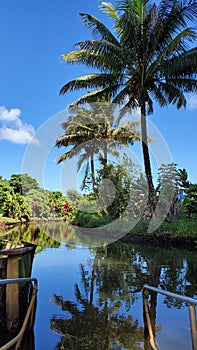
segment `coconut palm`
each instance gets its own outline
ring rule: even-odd
[[[80,108],[76,107],[71,111],[75,114],[70,116],[68,120],[62,124],[65,134],[57,138],[56,143],[58,147],[67,147],[72,146],[63,154],[57,159],[59,163],[68,158],[72,158],[74,156],[79,156],[78,165],[78,172],[85,161],[86,161],[85,175],[83,181],[83,187],[85,186],[85,182],[91,172],[91,179],[93,190],[96,196],[95,165],[94,156],[97,155],[105,169],[107,162],[109,151],[113,156],[118,156],[117,148],[123,146],[127,146],[134,143],[134,141],[140,141],[140,133],[137,129],[139,123],[135,122],[125,122],[119,126],[117,123],[117,119],[114,114],[115,105],[107,102],[105,103],[96,102],[89,105],[89,108]]]
[[[107,99],[111,98],[113,102],[121,104],[123,114],[125,106],[132,109],[138,107],[141,113],[142,148],[146,175],[149,191],[149,203],[154,211],[156,204],[156,199],[151,170],[149,151],[147,141],[147,133],[146,116],[153,112],[153,100],[157,101],[161,107],[171,104],[175,105],[179,108],[186,105],[186,98],[184,93],[196,91],[197,87],[196,81],[197,63],[197,48],[189,48],[189,44],[195,40],[196,36],[195,29],[189,26],[189,22],[196,20],[197,12],[197,2],[190,0],[163,0],[157,5],[151,4],[149,0],[122,0],[116,2],[116,7],[109,3],[102,3],[101,8],[114,22],[113,33],[104,24],[95,17],[89,14],[81,14],[82,21],[92,32],[94,40],[86,40],[78,43],[75,51],[66,53],[62,57],[66,62],[86,65],[93,68],[95,72],[77,78],[65,84],[60,91],[60,95],[71,91],[87,89],[87,93],[73,103],[76,105],[97,100],[102,97]]]

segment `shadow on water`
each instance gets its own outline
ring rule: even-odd
[[[55,348],[75,350],[83,349],[94,350],[106,350],[110,349],[125,350],[151,349],[148,335],[144,326],[143,317],[142,290],[145,283],[160,288],[195,298],[197,297],[197,261],[195,251],[191,252],[187,250],[170,247],[163,249],[159,247],[130,244],[117,241],[111,244],[100,247],[90,248],[88,257],[85,262],[77,263],[71,268],[78,270],[79,278],[74,283],[72,297],[66,289],[63,294],[58,293],[54,283],[50,292],[51,304],[50,328],[52,333],[58,334],[59,337]],[[51,224],[33,225],[14,229],[6,233],[12,239],[16,241],[20,238],[37,244],[37,255],[46,248],[60,248],[59,253],[62,249],[66,256],[72,241],[72,251],[82,249],[79,245],[81,238],[74,229],[70,230],[64,223],[55,223]],[[150,292],[149,306],[150,310],[153,332],[157,340],[165,345],[162,336],[167,318],[168,309],[174,312],[185,308],[185,304],[170,297],[159,298],[156,293]],[[35,349],[33,332],[27,338],[32,347],[27,349]],[[173,344],[177,335],[177,324],[175,324],[171,334]],[[180,336],[180,350],[189,348]],[[89,242],[83,240],[83,244],[87,247]],[[51,279],[56,278],[51,270]],[[47,349],[52,349],[49,343]],[[172,344],[168,349],[174,349]],[[37,277],[42,280],[42,275]],[[186,317],[180,315],[177,317]]]

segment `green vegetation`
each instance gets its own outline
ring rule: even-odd
[[[139,108],[141,115],[141,136],[145,171],[148,187],[148,204],[152,213],[156,206],[156,196],[152,176],[148,144],[146,118],[148,114],[153,113],[153,103],[154,99],[162,107],[173,104],[178,108],[186,107],[186,100],[185,93],[196,91],[196,79],[197,65],[196,61],[197,47],[190,48],[196,37],[196,31],[191,25],[196,21],[197,11],[197,1],[165,0],[157,4],[148,1],[138,0],[124,0],[115,2],[115,7],[110,3],[102,2],[100,8],[113,22],[113,31],[109,30],[99,19],[90,14],[80,14],[83,22],[91,32],[93,38],[77,43],[75,51],[67,53],[61,56],[67,63],[76,64],[82,64],[93,69],[92,73],[74,79],[68,82],[61,88],[60,93],[65,94],[70,91],[86,90],[86,93],[71,105],[75,105],[106,100],[120,105],[122,116],[125,110]]]
[[[100,202],[98,197],[97,203],[106,209],[104,217],[92,199],[91,195],[86,196],[81,202],[81,208],[79,204],[73,224],[83,227],[104,227],[123,215],[127,218],[130,215],[138,217],[139,221],[129,234],[149,236],[148,230],[148,226],[150,222],[150,217],[145,219],[143,213],[146,203],[147,189],[146,182],[143,174],[139,173],[135,179],[124,163],[124,167],[108,164],[105,170],[105,175],[115,185],[116,191],[112,201],[106,196],[111,194],[111,190],[109,193],[105,190]],[[197,185],[190,184],[189,188],[180,187],[180,168],[178,171],[176,164],[172,164],[162,165],[158,173],[158,185],[157,190],[161,191],[157,194],[157,201],[161,200],[160,207],[161,210],[168,210],[163,222],[155,232],[150,234],[156,237],[162,237],[167,236],[171,238],[178,238],[180,237],[197,241]],[[103,173],[103,168],[99,173],[97,181],[102,183]],[[109,199],[109,206],[104,206],[105,202]],[[88,200],[90,209],[87,213],[88,204]],[[180,199],[185,192],[184,199]],[[86,212],[82,209],[86,207]],[[128,209],[128,200],[130,204]]]
[[[187,195],[184,201],[183,205],[183,209],[191,219],[191,217],[192,214],[197,214],[197,184],[192,184],[187,188],[186,193]]]
[[[71,220],[75,213],[75,209],[69,197],[65,196],[59,191],[49,191],[41,188],[35,179],[31,178],[28,174],[13,174],[9,180],[0,179],[0,222],[3,224],[9,224],[21,222],[28,222],[31,220],[52,220],[63,219],[69,221]]]
[[[127,221],[130,217],[137,218],[138,222],[128,235],[141,235],[148,236],[148,226],[151,218],[144,218],[143,213],[146,205],[147,191],[145,176],[125,157],[122,165],[108,164],[98,170],[95,180],[98,190],[96,199],[93,191],[83,195],[77,191],[70,189],[65,197],[60,191],[50,191],[40,188],[38,184],[34,181],[35,188],[27,190],[25,197],[16,191],[22,189],[18,186],[10,186],[9,180],[0,180],[0,226],[13,225],[23,222],[41,220],[64,220],[72,225],[87,228],[102,228],[108,230],[107,225],[122,217]],[[180,186],[183,172],[173,162],[172,164],[162,165],[158,173],[158,200],[161,199],[161,208],[166,207],[169,199],[171,199],[171,203],[168,214],[159,228],[151,235],[158,238],[167,237],[171,239],[178,238],[190,239],[197,242],[197,185],[189,183],[187,179],[186,188]],[[185,200],[178,199],[180,192],[185,191]],[[169,198],[165,193],[169,191],[169,187],[173,193]],[[15,174],[11,179],[20,179],[20,175]],[[106,187],[102,182],[108,180]],[[111,188],[111,184],[113,184],[115,191]],[[114,230],[118,229],[115,224]]]
[[[66,148],[66,152],[59,157],[58,158],[58,163],[75,156],[79,156],[78,163],[78,170],[80,170],[83,164],[86,163],[85,173],[81,188],[85,189],[88,181],[89,188],[92,184],[92,190],[96,198],[97,196],[95,157],[97,157],[97,163],[99,162],[105,167],[108,161],[108,153],[109,153],[116,157],[120,154],[117,150],[121,146],[125,146],[133,145],[134,141],[140,141],[140,134],[137,128],[140,124],[136,122],[125,122],[119,125],[119,116],[115,118],[115,105],[108,102],[103,103],[95,102],[94,104],[90,104],[87,108],[81,108],[73,107],[71,111],[75,116],[71,115],[68,120],[62,124],[65,134],[57,138],[56,142],[56,146]]]
[[[174,220],[170,221],[165,220],[160,226],[154,233],[150,233],[150,236],[163,237],[166,235],[170,237],[171,238],[176,238],[195,239],[197,244],[197,216],[196,216],[192,218],[194,219],[190,220],[188,218],[183,215],[180,219],[175,218]],[[149,222],[148,221],[140,220],[138,224],[132,229],[130,233],[134,235],[149,235],[148,230],[148,226]]]
[[[55,239],[56,238],[51,235],[51,233],[42,228],[42,225],[32,224],[27,224],[29,225],[24,225],[20,228],[16,227],[10,229],[8,233],[7,232],[1,235],[1,240],[2,238],[1,245],[2,245],[1,249],[6,245],[7,241],[11,241],[13,246],[19,246],[25,241],[36,245],[36,253],[40,252],[43,249],[47,247],[56,248],[58,248],[61,244],[59,240]]]

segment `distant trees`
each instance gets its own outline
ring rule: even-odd
[[[15,193],[13,188],[14,187],[10,186],[9,181],[1,179],[0,182],[0,213],[1,215],[20,220],[23,219],[26,221],[29,221],[30,215],[28,208],[27,208],[25,203],[24,198],[21,194],[17,193]]]
[[[26,174],[13,174],[9,181],[0,177],[0,219],[2,216],[15,219],[22,222],[32,220],[30,219],[56,220],[60,218],[79,226],[90,227],[96,227],[104,225],[120,217],[126,220],[132,217],[144,217],[144,209],[146,206],[148,191],[145,176],[137,166],[130,161],[125,155],[122,160],[122,164],[109,163],[99,169],[95,179],[98,190],[96,199],[91,186],[85,195],[73,189],[69,189],[64,196],[61,191],[51,191],[41,188],[35,179]],[[158,196],[161,211],[168,213],[168,217],[178,216],[186,214],[189,218],[197,214],[197,184],[193,184],[189,182],[187,173],[185,169],[178,169],[176,164],[172,163],[170,164],[164,164],[160,167],[158,175]],[[24,195],[21,194],[21,180],[24,180],[25,188]],[[169,212],[165,209],[168,208]]]
[[[74,211],[74,207],[70,199],[62,194],[60,191],[51,191],[45,190],[39,186],[37,181],[27,174],[13,174],[9,180],[0,179],[0,215],[22,221],[28,221],[32,218],[47,219],[54,219],[61,218],[67,220],[73,215]]]
[[[37,181],[27,174],[12,174],[10,180],[8,181],[10,186],[13,188],[14,192],[19,194],[24,195],[30,190],[33,189],[37,190],[39,189],[39,185]]]
[[[189,188],[187,188],[186,193],[186,198],[184,199],[183,206],[183,210],[186,212],[190,219],[192,213],[197,214],[197,184],[191,184]]]

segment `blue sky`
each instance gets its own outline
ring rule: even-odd
[[[54,160],[63,150],[54,148],[54,141],[56,137],[62,134],[60,124],[67,115],[66,108],[79,94],[70,93],[65,96],[59,96],[58,92],[64,83],[88,71],[85,67],[69,66],[60,60],[61,54],[73,50],[75,43],[88,37],[89,33],[82,23],[78,12],[91,13],[108,23],[105,15],[98,8],[100,3],[95,0],[33,0],[0,0],[1,21],[0,38],[1,51],[0,60],[0,160],[1,167],[0,174],[4,178],[9,178],[11,174],[24,172],[30,168],[30,175],[36,177],[37,165],[42,164],[43,171],[39,171],[38,180],[45,187],[49,189],[61,189],[66,180],[68,187],[74,187],[77,177],[74,167],[74,163],[69,165],[57,166]],[[162,135],[170,150],[173,159],[179,168],[186,168],[188,172],[190,181],[197,183],[197,164],[196,160],[197,142],[197,95],[188,96],[188,108],[177,111],[173,106],[163,109],[155,105],[155,113],[149,118]],[[28,144],[34,136],[33,142],[29,148]]]

